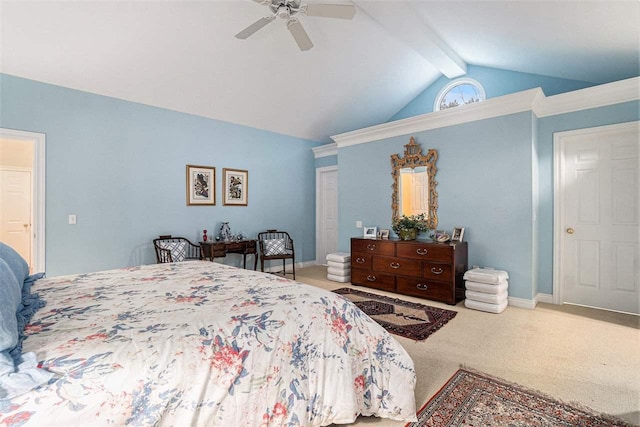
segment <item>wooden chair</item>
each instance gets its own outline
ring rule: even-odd
[[[261,269],[264,273],[264,262],[274,260],[282,260],[283,270],[276,273],[282,273],[284,277],[287,274],[292,274],[295,281],[295,253],[293,241],[288,233],[284,231],[272,230],[258,233],[258,239],[260,255]],[[285,264],[287,259],[292,259],[292,273],[287,273]]]
[[[170,235],[162,235],[153,240],[156,254],[157,263],[164,263],[179,262],[189,260],[198,260],[202,259],[202,255],[201,246],[194,244],[187,239],[182,237],[174,237]]]

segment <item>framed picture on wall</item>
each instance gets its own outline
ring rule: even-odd
[[[187,206],[208,206],[215,205],[215,167],[204,166],[186,165],[186,186]]]
[[[223,168],[223,205],[238,206],[248,206],[248,170],[242,170]]]

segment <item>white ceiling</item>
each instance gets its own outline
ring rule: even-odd
[[[639,75],[640,11],[639,1],[448,1],[354,0],[358,10],[353,21],[302,16],[301,20],[315,47],[301,53],[281,19],[273,22],[246,40],[238,40],[233,35],[267,14],[268,8],[249,0],[205,1],[127,1],[0,1],[0,71],[7,74],[327,143],[330,136],[386,121],[444,73],[451,77],[463,73],[468,64],[602,83]],[[330,3],[345,3],[349,1],[325,0]]]

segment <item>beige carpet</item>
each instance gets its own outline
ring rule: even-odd
[[[461,365],[540,391],[564,402],[577,402],[594,410],[615,416],[640,426],[640,317],[565,305],[540,304],[533,310],[509,307],[502,314],[493,314],[467,309],[461,302],[455,306],[403,296],[407,300],[459,311],[458,315],[443,328],[424,341],[414,341],[394,335],[413,358],[417,373],[416,404],[418,409],[445,384]],[[326,281],[326,267],[314,266],[296,270],[297,281],[331,290],[352,285]],[[354,425],[399,426],[404,424],[385,420],[361,417]],[[381,291],[360,287],[354,288],[391,296],[397,295]]]

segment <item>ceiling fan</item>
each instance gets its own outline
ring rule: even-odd
[[[301,50],[305,51],[310,49],[314,46],[300,21],[294,16],[299,13],[304,15],[331,18],[352,19],[355,14],[355,6],[344,4],[301,4],[301,0],[253,0],[262,5],[267,6],[271,11],[272,15],[260,19],[234,36],[239,39],[245,39],[257,32],[278,17],[287,21],[287,27]]]

